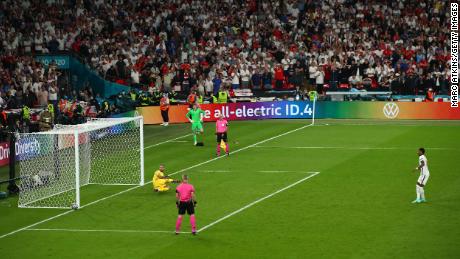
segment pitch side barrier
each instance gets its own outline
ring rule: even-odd
[[[308,101],[281,101],[277,102],[252,102],[220,104],[204,104],[200,105],[201,109],[205,111],[205,121],[216,121],[217,115],[221,113],[230,120],[252,120],[275,119],[312,119],[314,114],[314,118],[327,119],[371,119],[394,120],[402,119],[431,120],[460,120],[460,108],[452,108],[448,102],[367,102],[363,101],[345,102],[333,102],[329,101],[321,102],[316,102],[314,112],[313,109],[313,103]],[[137,113],[143,116],[145,124],[158,124],[163,122],[160,111],[158,106],[138,107]],[[170,123],[187,123],[188,121],[185,116],[189,109],[188,105],[176,105],[170,107],[169,113]]]

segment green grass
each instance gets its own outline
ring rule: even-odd
[[[227,157],[217,159],[185,171],[189,175],[197,191],[198,204],[196,211],[198,228],[203,227],[259,199],[315,173],[320,173],[288,189],[258,203],[200,232],[198,236],[183,234],[176,236],[172,234],[177,214],[173,191],[161,194],[153,193],[150,184],[132,190],[33,227],[43,229],[139,231],[135,232],[95,232],[39,231],[25,230],[0,239],[0,254],[2,258],[271,258],[457,258],[460,251],[460,229],[458,225],[460,213],[460,171],[458,167],[459,122],[412,121],[391,122],[350,120],[322,120],[312,127],[307,127],[249,148],[245,147],[305,125],[305,120],[271,120],[265,121],[231,122],[229,137],[231,150],[244,149]],[[149,146],[190,133],[189,125],[153,126],[145,126],[145,157],[146,179],[150,180],[159,163],[164,163],[169,174],[215,158],[214,124],[206,124],[205,147],[192,147],[191,136],[156,146]],[[0,201],[0,236],[61,213],[66,210],[42,209],[17,209],[17,197]],[[418,161],[416,151],[421,145],[426,148],[431,177],[426,188],[428,203],[414,205],[416,173],[412,172]],[[87,186],[82,189],[82,205],[130,188],[125,186]],[[183,231],[191,231],[187,216],[183,222]],[[171,231],[171,233],[154,233],[141,231]],[[5,176],[7,170],[1,169],[0,178]]]

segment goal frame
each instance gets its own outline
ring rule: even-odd
[[[57,192],[50,196],[40,197],[37,199],[20,204],[22,189],[19,193],[18,208],[43,208],[66,209],[77,209],[82,207],[81,202],[81,188],[86,185],[136,185],[143,186],[145,183],[144,160],[144,121],[142,116],[136,116],[134,117],[106,118],[101,118],[93,119],[84,124],[72,125],[63,125],[55,127],[54,132],[46,131],[48,132],[22,133],[17,133],[18,137],[22,135],[29,135],[33,134],[40,135],[73,135],[73,146],[74,150],[73,159],[75,172],[74,178],[75,184],[74,188],[75,192],[75,202],[67,207],[59,206],[39,206],[29,205],[54,196],[59,195],[64,192]],[[139,148],[135,151],[139,151],[139,167],[140,171],[139,182],[138,184],[120,183],[115,183],[105,184],[88,182],[87,184],[83,184],[80,182],[81,178],[80,161],[80,145],[82,145],[79,140],[82,133],[89,133],[93,131],[104,129],[130,122],[138,123],[139,137]],[[70,189],[66,191],[73,191]],[[102,122],[99,125],[98,122]],[[95,123],[92,126],[91,123]],[[91,173],[91,168],[89,172]]]

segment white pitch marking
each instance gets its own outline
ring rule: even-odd
[[[28,228],[30,229],[26,229],[26,231],[46,231],[67,232],[103,232],[124,233],[168,233],[172,234],[176,232],[172,231],[168,231],[152,230],[130,230],[110,229],[74,229],[54,228]],[[192,233],[190,232],[178,232],[181,233]]]
[[[270,170],[264,170],[262,171],[258,171],[256,172],[265,173],[281,173],[292,172],[290,171],[284,171]]]
[[[164,144],[177,141],[178,140],[192,135],[192,133],[191,133],[175,138],[169,140],[154,144],[150,145],[146,147],[144,147],[144,150],[147,149],[158,146]]]
[[[201,170],[198,172],[203,172],[212,173],[216,172],[217,173],[229,173],[233,171],[227,170]]]
[[[315,173],[313,172],[297,171],[292,171],[276,170],[265,170],[261,171],[256,171],[259,173]]]
[[[174,231],[145,230],[130,230],[108,229],[75,229],[53,228],[29,228],[25,231],[46,231],[69,232],[102,232],[125,233],[174,233]],[[312,174],[285,187],[274,192],[251,203],[213,222],[201,228],[196,232],[200,232],[228,218],[256,204],[275,195],[279,193],[295,186],[310,178],[319,174],[321,172],[308,172]],[[258,171],[261,172],[295,172],[293,171]],[[192,233],[190,232],[179,232],[182,233]]]
[[[319,174],[321,172],[313,172],[312,174],[297,181],[285,187],[274,192],[255,201],[250,203],[243,207],[226,215],[226,216],[222,217],[207,225],[197,230],[197,232],[200,232],[205,230],[224,220],[241,212],[251,207],[256,204],[261,202],[277,194],[295,186]]]
[[[88,183],[88,185],[96,185],[111,186],[136,186],[139,184],[118,184],[114,183],[116,184],[104,183]]]
[[[417,148],[399,147],[355,147],[333,146],[255,146],[255,148],[270,148],[291,149],[338,149],[359,150],[410,150],[415,149]],[[437,150],[454,150],[454,148],[432,147],[430,148],[428,147],[424,149]]]
[[[313,173],[315,172],[299,171],[294,171],[276,170],[263,170],[261,171],[254,171],[252,172],[261,173]],[[243,171],[233,170],[200,170],[198,171],[193,171],[196,172],[215,173],[224,173],[239,172],[243,172]],[[252,171],[244,171],[245,172],[249,173]]]
[[[269,141],[292,133],[306,128],[314,125],[313,124],[309,124],[283,133],[266,139],[247,146],[234,151],[229,154],[233,154],[247,149],[261,144]],[[59,214],[32,224],[7,233],[0,236],[0,239],[11,235],[24,230],[34,227],[38,225],[52,220],[73,212],[73,209]],[[105,197],[94,201],[84,205],[80,207],[81,209],[111,198],[141,187],[141,184]],[[177,171],[168,175],[174,175],[200,166],[225,157],[227,156],[220,156],[214,158]],[[150,146],[144,148],[144,149],[155,146],[175,140],[187,136],[187,135],[180,137]],[[143,186],[151,183],[153,181],[148,181]]]

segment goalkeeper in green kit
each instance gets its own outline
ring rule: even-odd
[[[194,145],[197,146],[203,146],[203,141],[198,142],[197,140],[197,136],[203,134],[203,123],[202,125],[204,115],[204,111],[200,109],[196,103],[192,105],[194,106],[193,107],[186,115],[186,116],[192,125],[192,129],[194,140]]]

